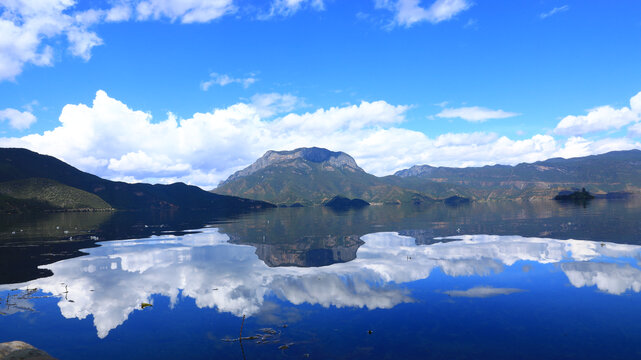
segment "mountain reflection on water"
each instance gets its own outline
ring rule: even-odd
[[[455,207],[438,204],[420,207],[386,206],[371,206],[362,210],[337,213],[323,207],[274,209],[255,213],[222,216],[204,212],[127,212],[105,213],[59,213],[0,217],[0,284],[19,283],[50,275],[50,271],[41,266],[62,260],[83,255],[84,249],[95,247],[97,241],[135,239],[167,234],[181,235],[209,226],[219,227],[221,232],[230,235],[229,243],[250,245],[257,248],[257,253],[269,266],[323,266],[353,260],[362,235],[377,232],[392,231],[415,238],[418,244],[433,244],[433,238],[461,234],[481,234],[514,235],[563,239],[580,239],[621,243],[641,244],[641,196],[623,201],[594,200],[585,207],[551,201],[478,203]]]
[[[216,228],[203,228],[201,233],[156,236],[146,239],[103,242],[100,247],[85,250],[88,255],[47,265],[53,276],[15,285],[0,285],[0,291],[38,288],[59,298],[58,305],[63,317],[82,319],[92,315],[98,337],[103,338],[113,329],[124,323],[142,302],[152,302],[152,295],[166,296],[173,307],[183,297],[193,298],[198,308],[216,308],[219,312],[250,316],[260,312],[269,294],[296,305],[306,303],[324,306],[388,309],[400,304],[415,301],[412,293],[404,284],[428,278],[437,269],[451,278],[478,275],[491,277],[520,262],[519,266],[555,265],[552,269],[561,269],[574,287],[589,286],[610,294],[619,295],[629,291],[641,291],[640,246],[605,242],[494,235],[462,235],[435,239],[436,243],[418,246],[415,238],[394,232],[369,233],[358,239],[329,240],[343,250],[349,242],[348,252],[358,249],[354,260],[321,267],[302,267],[291,254],[293,250],[280,247],[264,248],[230,243],[230,237]],[[481,288],[445,292],[452,296],[483,297],[520,292],[528,289]],[[260,259],[262,252],[271,252],[264,261]],[[299,266],[272,266],[276,264],[294,264]],[[528,277],[524,267],[523,278]]]

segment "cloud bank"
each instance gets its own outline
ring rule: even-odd
[[[59,126],[43,133],[11,138],[0,138],[0,147],[22,147],[57,157],[83,170],[111,179],[165,183],[181,181],[210,189],[232,173],[249,165],[268,150],[287,150],[299,147],[317,146],[350,153],[365,170],[377,175],[386,175],[417,164],[429,164],[437,166],[480,166],[488,164],[511,164],[536,161],[556,156],[573,157],[624,149],[641,148],[641,144],[628,137],[594,140],[573,136],[562,142],[547,134],[540,134],[524,139],[517,140],[491,133],[447,133],[432,138],[422,132],[401,128],[410,106],[389,104],[383,100],[298,113],[292,112],[305,103],[291,94],[259,94],[244,102],[181,119],[170,113],[165,120],[157,121],[148,113],[130,108],[122,102],[110,97],[103,91],[98,91],[91,106],[81,104],[64,106],[59,118]]]

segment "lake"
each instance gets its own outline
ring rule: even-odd
[[[326,208],[282,208],[228,217],[203,213],[58,213],[35,216],[2,216],[0,229],[0,342],[23,340],[61,359],[274,359],[413,359],[539,359],[543,358],[624,359],[641,357],[641,266],[641,199],[625,200],[596,200],[582,204],[547,201],[479,203],[452,207],[441,204],[419,207],[373,206],[360,210],[336,212]]]

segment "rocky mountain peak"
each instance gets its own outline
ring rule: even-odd
[[[316,147],[298,148],[293,150],[281,151],[269,150],[260,158],[251,165],[231,175],[228,179],[221,183],[222,185],[235,179],[250,175],[260,170],[270,166],[294,166],[301,161],[315,163],[323,163],[334,168],[339,168],[348,169],[354,171],[363,171],[351,156],[343,152],[330,151],[328,149]]]
[[[415,165],[408,169],[400,170],[394,173],[394,176],[402,177],[403,178],[405,177],[418,176],[431,173],[435,168],[431,166],[427,165]]]

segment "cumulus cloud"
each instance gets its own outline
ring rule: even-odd
[[[570,138],[563,144],[550,135],[535,135],[530,138],[517,140],[491,133],[450,133],[431,138],[422,132],[401,128],[410,106],[388,104],[384,101],[362,102],[358,104],[318,109],[301,113],[290,112],[305,105],[299,98],[290,94],[257,94],[248,101],[181,119],[169,113],[165,120],[155,121],[149,113],[132,109],[122,102],[110,97],[103,91],[98,91],[92,105],[66,105],[60,114],[58,127],[43,133],[11,138],[0,138],[0,147],[23,147],[59,158],[81,169],[107,178],[166,183],[180,181],[211,189],[232,173],[249,165],[268,150],[285,150],[300,147],[318,146],[350,153],[364,170],[379,175],[386,175],[417,164],[429,164],[437,166],[480,166],[490,164],[511,164],[536,161],[556,156],[573,157],[621,149],[640,148],[641,144],[629,138],[610,139],[594,141],[582,138]]]
[[[67,36],[69,49],[73,55],[88,59],[92,48],[102,43],[99,36],[87,29],[97,21],[100,16],[90,11],[71,13],[69,9],[73,7],[75,2],[71,0],[29,1],[21,0],[3,1],[0,6],[0,80],[11,80],[21,73],[24,66],[30,64],[41,66],[52,65],[53,55],[52,41],[61,36]]]
[[[547,12],[541,13],[540,16],[541,19],[544,19],[553,15],[563,12],[568,11],[570,7],[568,5],[564,5],[559,7],[554,7],[554,8]]]
[[[19,130],[23,130],[28,129],[35,121],[36,123],[36,118],[31,112],[27,111],[22,112],[18,110],[12,108],[8,108],[0,111],[0,121],[8,121],[10,126],[15,129]]]
[[[251,85],[257,81],[257,80],[253,75],[245,78],[234,78],[230,76],[225,74],[211,73],[208,81],[201,82],[201,90],[206,91],[213,85],[225,86],[233,83],[241,84],[244,88],[248,88]]]
[[[512,117],[520,115],[520,114],[512,112],[508,112],[501,110],[494,110],[476,106],[471,107],[449,108],[444,109],[439,113],[436,116],[443,118],[460,118],[472,122],[483,122],[490,119],[500,119]]]
[[[641,120],[641,91],[630,99],[630,106],[616,109],[608,105],[599,107],[589,110],[587,114],[578,116],[570,115],[563,118],[558,124],[554,130],[556,134],[572,136],[607,130],[617,130],[627,125]]]
[[[386,9],[394,13],[394,20],[392,25],[397,25],[409,27],[416,23],[426,21],[435,24],[444,21],[449,20],[459,13],[470,8],[472,5],[468,0],[436,0],[427,8],[422,7],[419,0],[376,0],[375,5],[378,8]]]

